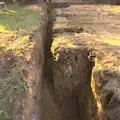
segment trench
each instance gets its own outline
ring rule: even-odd
[[[52,60],[54,59],[50,50],[52,45],[53,39],[53,34],[54,34],[52,30],[54,24],[55,16],[53,16],[55,8],[52,5],[52,3],[49,3],[47,8],[48,19],[48,23],[46,29],[46,36],[45,55],[45,62],[43,68],[44,68],[43,73],[43,90],[42,95],[43,93],[42,100],[42,120],[93,120],[97,120],[96,113],[97,110],[96,105],[93,94],[92,95],[91,82],[91,78],[93,63],[88,59],[89,51],[86,49],[81,49],[75,50],[67,60],[67,64],[61,63],[56,63]],[[72,72],[66,73],[66,70],[70,71],[69,70],[69,65],[72,69]],[[69,50],[72,51],[74,50]]]

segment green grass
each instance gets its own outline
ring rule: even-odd
[[[22,29],[27,31],[27,30],[31,31],[35,28],[37,27],[37,22],[36,22],[38,19],[40,15],[40,11],[34,10],[32,8],[28,7],[18,7],[20,8],[15,8],[11,10],[0,10],[0,26],[3,26],[5,29],[10,30],[16,30],[17,28]]]

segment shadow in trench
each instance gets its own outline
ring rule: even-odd
[[[47,29],[46,34],[46,38],[45,53],[45,57],[44,72],[44,77],[51,81],[52,82],[53,82],[53,78],[52,67],[52,59],[51,46],[53,41],[52,37],[53,39],[52,34],[52,30],[54,22],[55,16],[53,16],[53,12],[55,15],[54,11],[55,12],[51,4],[48,4],[47,10],[48,18],[48,23],[46,27],[46,31]]]

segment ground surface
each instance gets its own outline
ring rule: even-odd
[[[105,5],[106,4],[101,5],[97,4],[98,5],[92,4],[90,5],[86,4],[82,5],[74,4],[63,4],[60,6],[61,7],[56,9],[56,15],[57,15],[54,27],[53,26],[54,37],[52,47],[52,52],[57,62],[60,58],[61,50],[65,48],[65,53],[66,55],[69,48],[72,52],[72,50],[84,48],[88,48],[89,53],[88,57],[90,61],[94,61],[95,59],[95,65],[93,69],[92,83],[92,87],[95,98],[97,101],[99,114],[101,117],[101,120],[106,119],[115,120],[119,120],[120,117],[118,113],[119,113],[119,100],[119,87],[116,87],[119,85],[120,75],[120,34],[119,36],[120,28],[119,29],[120,21],[120,8],[119,6]],[[63,56],[65,57],[60,59],[66,59],[67,57],[68,56]]]
[[[120,99],[119,94],[120,67],[120,34],[119,36],[120,28],[120,6],[105,5],[85,4],[77,4],[65,3],[63,4],[53,3],[50,12],[55,19],[49,19],[49,22],[55,20],[55,23],[53,27],[53,31],[48,30],[49,34],[53,33],[53,41],[52,45],[51,50],[56,61],[58,61],[60,48],[69,49],[74,52],[74,50],[78,50],[87,49],[89,52],[88,58],[91,61],[95,60],[95,67],[93,68],[92,83],[92,89],[99,108],[98,110],[102,119],[103,112],[105,112],[106,118],[112,120],[119,120],[119,103]],[[30,86],[37,83],[33,81],[31,82],[32,77],[40,76],[32,73],[37,71],[32,62],[31,59],[35,46],[35,41],[31,37],[39,24],[40,17],[42,13],[41,8],[38,3],[34,5],[24,6],[20,7],[14,6],[10,6],[8,11],[0,11],[0,118],[1,120],[5,119],[18,120],[23,116],[23,113],[30,113],[32,114],[28,114],[33,117],[26,116],[28,117],[22,118],[22,120],[30,120],[32,117],[32,120],[37,120],[34,113],[29,112],[33,105],[29,101],[30,96],[37,97],[33,95],[33,90]],[[76,99],[67,100],[60,104],[56,103],[54,99],[54,90],[51,82],[46,78],[43,83],[44,85],[42,93],[43,95],[43,108],[41,113],[43,117],[40,119],[47,120],[60,120],[73,119],[68,115],[71,114],[79,120],[79,115],[73,112],[76,110],[76,103],[74,107],[71,104],[76,102]],[[51,63],[48,58],[48,63],[51,68]],[[23,107],[26,107],[28,111],[24,111]],[[70,105],[74,109],[72,110],[69,109]],[[35,31],[36,35],[41,34]],[[37,96],[39,96],[39,92],[37,90]],[[52,40],[51,39],[49,35],[48,40]],[[72,87],[68,85],[65,85],[70,88]],[[35,59],[41,60],[36,57]],[[39,50],[37,54],[39,56]],[[28,99],[25,99],[27,95]],[[58,54],[54,53],[57,52]],[[28,106],[25,105],[28,104]]]
[[[27,119],[28,116],[24,118],[21,118],[23,114],[23,106],[25,107],[24,103],[25,101],[26,95],[31,96],[32,92],[30,86],[30,82],[32,82],[28,80],[33,78],[30,78],[30,73],[32,70],[33,65],[32,55],[34,51],[36,42],[37,36],[33,38],[34,31],[35,29],[36,31],[40,24],[43,15],[42,8],[39,3],[37,4],[21,6],[15,5],[10,5],[8,6],[8,10],[0,10],[0,120],[10,120]]]

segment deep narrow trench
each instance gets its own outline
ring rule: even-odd
[[[53,15],[54,9],[53,9],[51,4],[49,4],[48,3],[47,8],[48,22],[46,28],[46,38],[45,53],[45,57],[44,72],[44,76],[48,78],[51,82],[53,82],[53,78],[52,67],[52,54],[50,50],[53,40],[52,37],[53,39],[52,34],[52,30],[54,22],[54,16]]]
[[[94,98],[92,94],[91,85],[91,77],[93,64],[92,62],[88,60],[88,52],[86,49],[82,50],[81,49],[77,50],[76,49],[74,53],[71,52],[72,51],[74,50],[70,50],[71,53],[70,57],[67,61],[67,64],[55,63],[53,63],[53,59],[52,54],[50,49],[53,41],[53,32],[52,30],[55,18],[54,19],[55,12],[54,8],[51,3],[49,3],[47,8],[48,20],[48,24],[46,28],[47,32],[46,38],[45,55],[44,73],[43,86],[43,103],[42,101],[43,107],[43,115],[42,120],[93,120],[98,120],[95,118],[96,114],[96,105],[94,101]],[[69,73],[66,73],[67,69],[68,71],[70,65],[73,71]],[[60,68],[58,69],[53,70],[54,66],[55,67]],[[62,70],[63,74],[61,76],[61,72]]]

